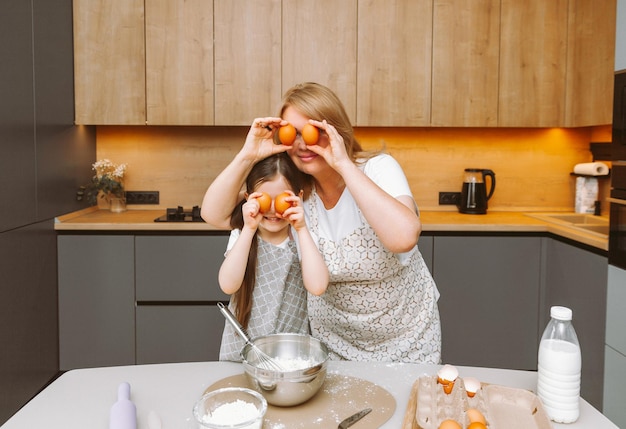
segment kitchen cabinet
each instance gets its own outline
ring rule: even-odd
[[[426,235],[422,233],[419,238],[418,244],[418,248],[429,270],[432,275],[433,267],[433,257],[434,237],[431,235]]]
[[[217,275],[229,236],[221,233],[198,235],[85,235],[63,234],[58,235],[60,360],[62,370],[85,367],[206,360],[218,359],[224,320],[215,303],[219,301],[228,301],[229,297],[221,292],[217,283]]]
[[[54,220],[55,216],[81,208],[74,196],[79,183],[92,177],[88,167],[95,157],[95,134],[92,129],[74,127],[72,23],[72,1],[22,0],[2,1],[0,17],[0,174],[0,193],[4,201],[0,205],[0,272],[2,276],[0,295],[0,416],[0,426],[59,373],[57,286],[57,248]]]
[[[606,303],[607,289],[607,256],[555,239],[545,239],[543,252],[544,258],[543,280],[545,284],[543,299],[539,316],[541,333],[549,321],[550,306],[561,305],[571,308],[573,312],[573,324],[581,346],[582,364],[581,395],[598,409],[602,409],[602,393],[603,389]]]
[[[433,28],[432,19],[432,1],[412,1],[394,0],[390,1],[358,0],[358,63],[356,76],[358,106],[356,116],[350,116],[358,126],[429,126],[431,122],[431,76]]]
[[[281,76],[282,35],[281,30],[281,0],[214,0],[215,28],[214,40],[215,68],[215,125],[250,125],[254,117],[276,114],[283,92]],[[309,37],[311,32],[299,31]],[[297,22],[299,30],[302,22]]]
[[[562,126],[564,122],[568,45],[573,47],[574,41],[567,40],[568,30],[568,0],[556,0],[548,2],[541,0],[532,0],[521,2],[514,0],[502,0],[501,5],[499,100],[499,127],[545,127]]]
[[[611,123],[610,102],[613,66],[615,0],[604,1],[601,7],[581,0],[529,1],[501,0],[425,1],[327,0],[215,1],[193,0],[75,0],[75,20],[76,122],[82,124],[217,125],[248,125],[255,116],[274,113],[285,90],[302,81],[317,81],[332,88],[344,103],[349,116],[357,126],[440,126],[521,127],[584,126]]]
[[[213,2],[202,0],[145,0],[145,34],[146,113],[145,122],[149,125],[212,125],[214,120],[213,53]]]
[[[228,241],[228,235],[213,235],[209,236],[136,236],[136,247],[137,357],[137,364],[210,360],[218,360],[224,322],[224,318],[215,304],[219,301],[229,301],[229,296],[223,293],[219,287],[217,276]]]
[[[570,127],[577,127],[612,123],[612,104],[610,95],[613,91],[613,76],[616,36],[616,0],[608,0],[600,2],[592,2],[584,0],[569,0],[569,7],[568,50],[567,63],[567,82],[565,106],[565,118],[564,125]]]
[[[626,324],[626,270],[610,265],[608,271],[607,309],[606,316],[606,336],[604,372],[603,405],[601,409],[603,413],[620,427],[626,427],[626,411],[624,407],[624,399],[626,395],[626,335],[624,331]]]
[[[433,17],[432,102],[432,117],[429,125],[435,126],[493,127],[498,125],[498,89],[500,50],[500,0],[435,0]]]
[[[146,123],[146,85],[144,21],[144,0],[77,0],[73,2],[74,20],[74,32],[75,112],[75,123],[80,124],[123,125],[138,125]]]
[[[58,250],[59,318],[59,348],[60,370],[66,370],[76,368],[135,364],[134,236],[130,235],[60,235],[57,240]]]
[[[334,0],[282,0],[282,70],[283,92],[297,83],[312,81],[326,85],[334,91],[344,104],[349,117],[354,120],[357,114],[357,71],[357,0],[345,0],[338,2]]]
[[[433,276],[440,292],[439,307],[442,329],[442,359],[444,363],[530,370],[536,370],[538,343],[538,302],[540,294],[541,237],[527,236],[434,236]]]

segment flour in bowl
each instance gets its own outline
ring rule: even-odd
[[[292,358],[280,357],[276,357],[272,359],[277,364],[286,371],[290,371],[301,370],[309,368],[319,363],[318,360],[311,358],[304,358],[300,357]],[[272,369],[271,367],[267,367],[260,361],[257,367],[265,369]]]
[[[239,399],[233,402],[225,403],[216,408],[212,413],[205,414],[202,418],[202,422],[206,424],[220,425],[224,426],[244,423],[253,420],[259,415],[259,411],[254,404]],[[262,420],[253,422],[249,425],[242,429],[261,429]]]

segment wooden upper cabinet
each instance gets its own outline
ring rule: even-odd
[[[434,0],[433,27],[432,126],[475,127],[497,127],[498,107],[498,93],[500,17],[500,0]]]
[[[144,33],[144,0],[73,0],[74,24],[75,88],[75,123],[80,124],[131,125],[145,124],[145,66]]]
[[[215,125],[250,125],[255,117],[276,116],[282,93],[281,80],[281,0],[215,0]]]
[[[432,0],[358,0],[358,43],[357,96],[358,102],[356,124],[360,126],[429,126],[431,117],[431,69],[432,47]]]
[[[335,92],[342,102],[351,121],[355,122],[356,114],[357,87],[356,82],[357,70],[357,0],[282,0],[282,89],[283,93],[295,84],[310,81],[326,85]]]
[[[616,21],[616,0],[591,1],[585,0],[570,0],[569,15],[569,35],[568,66],[565,126],[574,127],[607,124],[612,123],[612,106]]]
[[[568,0],[527,0],[522,2],[518,0],[501,0],[501,34],[499,92],[499,127],[550,127],[563,125],[565,106],[567,51]]]
[[[146,124],[151,125],[212,125],[214,120],[213,73],[213,3],[205,0],[145,0],[146,56],[146,95],[147,113]]]

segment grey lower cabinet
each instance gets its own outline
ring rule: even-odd
[[[58,261],[59,345],[59,362],[61,371],[77,368],[135,364],[135,296],[134,273],[134,237],[130,235],[59,235],[57,239]]]
[[[605,354],[603,404],[602,412],[620,428],[626,428],[626,409],[623,404],[626,397],[626,270],[610,264],[608,272],[607,306],[606,323]]]
[[[440,312],[442,331],[442,362],[457,365],[481,366],[531,370],[536,369],[538,345],[538,317],[540,290],[541,253],[542,237],[510,236],[435,236],[433,246],[433,265],[432,272],[441,296],[438,303]]]
[[[228,234],[205,236],[137,236],[135,241],[136,251],[136,299],[137,303],[136,326],[137,364],[155,363],[218,360],[224,319],[216,305],[216,301],[228,301],[230,297],[222,292],[218,284],[218,273],[228,241]]]
[[[551,305],[561,305],[571,308],[573,312],[573,324],[580,343],[582,356],[581,395],[597,409],[602,409],[605,345],[605,325],[607,306],[608,261],[607,256],[554,239],[545,239],[545,293],[540,312],[540,327],[542,332],[549,320],[549,313]]]
[[[58,235],[60,369],[65,370],[77,368],[118,365],[213,360],[218,358],[224,320],[216,305],[216,301],[226,301],[230,298],[221,292],[217,283],[217,276],[229,236],[224,233],[204,235]]]

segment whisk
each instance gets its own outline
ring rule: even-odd
[[[272,357],[268,355],[252,342],[250,338],[240,323],[230,311],[222,302],[218,302],[217,304],[221,312],[228,322],[229,322],[249,347],[256,360],[256,367],[263,369],[267,369],[277,371],[285,371],[284,367]]]

